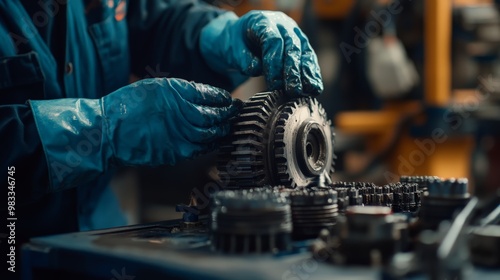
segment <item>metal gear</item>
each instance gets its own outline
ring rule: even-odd
[[[326,188],[304,188],[291,191],[289,196],[290,201],[293,225],[293,235],[294,239],[301,240],[315,238],[318,236],[322,229],[331,229],[336,223],[336,218],[338,214],[337,196],[337,192]]]
[[[212,199],[212,209],[210,218],[211,240],[214,249],[218,251],[229,253],[259,253],[285,251],[289,251],[291,247],[292,219],[291,208],[289,200],[286,194],[270,188],[260,188],[256,189],[232,190],[223,190],[214,195]]]
[[[224,187],[234,189],[260,187],[268,185],[284,185],[291,188],[327,184],[331,183],[331,174],[334,170],[334,162],[333,143],[334,135],[325,111],[315,98],[309,97],[290,99],[278,91],[257,93],[246,102],[241,114],[234,120],[231,133],[222,144],[218,156],[218,167],[220,180]]]

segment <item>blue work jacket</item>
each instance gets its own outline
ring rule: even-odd
[[[226,78],[211,71],[202,58],[198,48],[199,33],[204,25],[224,11],[195,0],[85,0],[67,0],[67,5],[58,4],[65,1],[32,1],[41,7],[29,14],[19,0],[0,0],[0,127],[2,142],[0,147],[2,170],[0,174],[7,181],[7,167],[14,166],[16,201],[15,214],[17,218],[16,231],[20,240],[35,236],[122,225],[124,220],[120,213],[117,202],[108,186],[110,174],[103,174],[97,182],[66,189],[53,189],[49,184],[47,164],[41,142],[27,100],[67,98],[99,98],[127,84],[131,74],[140,77],[165,76],[182,78],[210,84],[228,89],[232,83]],[[38,31],[37,25],[45,24],[61,12],[65,12],[63,21],[66,31],[57,43],[64,44],[64,63],[59,63]]]

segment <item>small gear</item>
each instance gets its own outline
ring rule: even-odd
[[[211,242],[214,249],[221,252],[232,253],[259,253],[285,251],[289,251],[291,247],[292,219],[291,208],[289,200],[285,194],[271,188],[259,188],[255,189],[231,190],[220,191],[212,197],[212,209],[210,219]]]
[[[301,98],[294,101],[291,101],[284,105],[275,127],[274,148],[274,157],[277,175],[279,184],[291,185],[293,187],[303,187],[326,182],[331,183],[331,173],[334,169],[333,138],[331,123],[327,118],[325,110],[315,98]],[[319,178],[320,182],[316,182]]]
[[[223,142],[220,148],[217,163],[220,181],[225,188],[235,189],[261,187],[267,185],[283,185],[294,188],[332,183],[330,177],[334,170],[333,135],[330,121],[327,118],[325,111],[315,98],[309,97],[290,99],[278,91],[257,93],[247,101],[239,116],[233,121],[231,133]]]
[[[331,230],[336,223],[336,219],[338,214],[337,196],[337,192],[333,190],[325,188],[304,188],[291,191],[289,196],[290,201],[293,225],[293,238],[299,240],[315,238],[318,236],[322,229],[327,229]]]

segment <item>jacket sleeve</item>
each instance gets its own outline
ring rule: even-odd
[[[32,112],[28,105],[0,105],[0,133],[3,145],[0,152],[2,160],[1,177],[7,185],[8,167],[14,166],[16,172],[12,174],[15,181],[15,197],[17,205],[30,202],[34,199],[38,198],[49,192],[49,181],[47,165],[41,142],[34,120]]]
[[[130,0],[128,10],[128,21],[132,68],[132,73],[140,77],[149,77],[156,76],[181,78],[220,87],[232,91],[232,84],[229,78],[216,73],[206,64],[199,50],[199,41],[201,30],[210,20],[225,12],[201,1],[191,0]]]

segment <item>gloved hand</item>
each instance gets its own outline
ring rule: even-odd
[[[241,100],[231,99],[229,92],[206,85],[193,83],[178,79],[144,79],[122,88],[100,99],[66,99],[30,101],[31,106],[48,164],[52,188],[56,190],[70,186],[79,181],[89,181],[112,166],[155,166],[165,164],[174,164],[178,161],[212,149],[215,140],[229,133],[229,118],[236,115],[242,104]]]
[[[205,26],[202,30],[200,38],[200,50],[207,64],[215,71],[232,77],[236,86],[250,76],[264,75],[268,86],[272,90],[282,89],[291,96],[304,95],[319,95],[323,90],[323,85],[317,58],[309,43],[307,38],[294,21],[283,13],[267,11],[252,11],[239,18],[232,12],[224,13]]]

